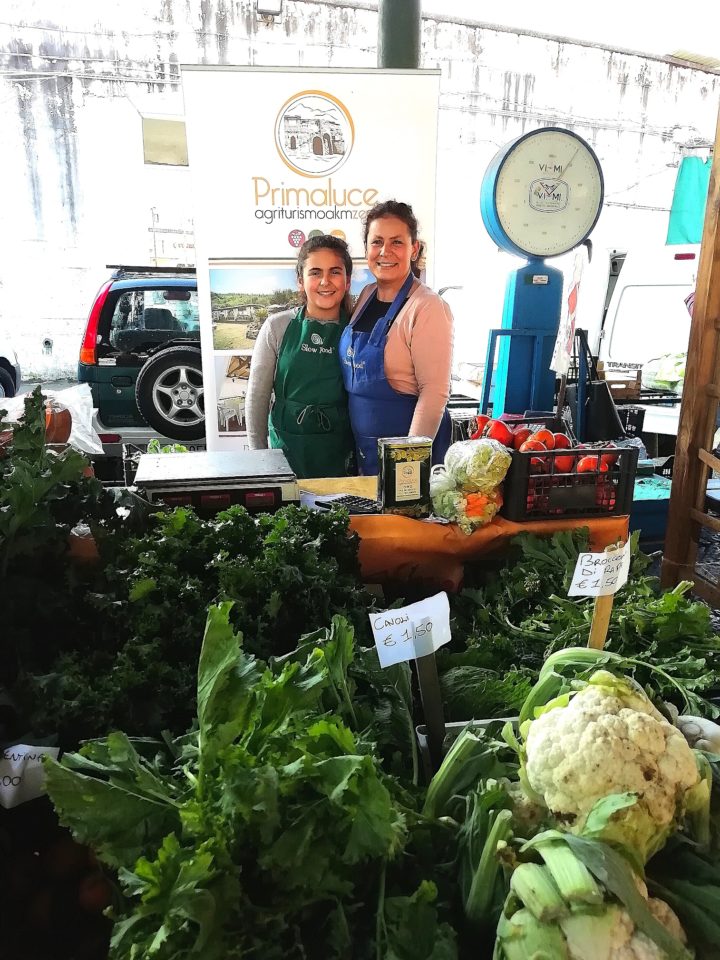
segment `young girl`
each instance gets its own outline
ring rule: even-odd
[[[352,272],[352,262],[346,242],[332,236],[319,236],[307,240],[299,250],[296,270],[299,288],[304,302],[297,312],[278,314],[267,319],[262,326],[252,358],[246,403],[248,438],[251,449],[279,448],[284,451],[291,467],[299,478],[345,476],[354,471],[354,444],[338,353],[340,336],[348,320],[348,294]]]

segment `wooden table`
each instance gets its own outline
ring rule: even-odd
[[[617,516],[515,523],[498,516],[491,523],[469,535],[464,534],[456,524],[441,524],[391,515],[355,515],[350,517],[350,526],[360,537],[360,560],[363,577],[367,583],[409,579],[430,581],[447,590],[457,590],[462,581],[464,562],[507,545],[510,539],[523,532],[533,533],[540,536],[550,536],[557,531],[589,528],[592,548],[598,551],[619,539],[626,540],[628,533],[628,516]],[[298,481],[301,491],[319,495],[346,493],[373,498],[377,497],[377,477],[352,477],[304,480]]]

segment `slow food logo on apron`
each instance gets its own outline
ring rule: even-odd
[[[365,367],[365,361],[360,361],[358,362],[354,361],[354,350],[352,346],[347,346],[346,357],[344,360],[345,365],[355,370],[362,369]]]
[[[310,343],[304,342],[301,345],[301,351],[307,353],[328,355],[334,352],[333,348],[324,346],[324,341],[321,335],[315,332],[310,335]]]

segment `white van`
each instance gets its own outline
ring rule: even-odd
[[[684,301],[695,288],[700,250],[700,245],[671,245],[628,251],[617,279],[597,342],[590,338],[591,347],[601,360],[616,364],[643,364],[662,355],[687,352],[691,317]]]
[[[611,364],[640,366],[667,354],[687,354],[691,317],[685,300],[695,290],[701,245],[669,245],[628,251],[616,281],[601,328],[590,340],[591,349],[599,359]],[[679,404],[646,406],[644,432],[677,435]]]

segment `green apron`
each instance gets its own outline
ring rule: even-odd
[[[353,472],[354,442],[349,417],[346,393],[343,384],[338,351],[340,335],[348,320],[343,314],[337,323],[326,323],[306,318],[304,306],[290,322],[284,336],[278,357],[274,385],[275,398],[269,417],[270,446],[284,451],[291,467],[299,478],[345,476]]]

